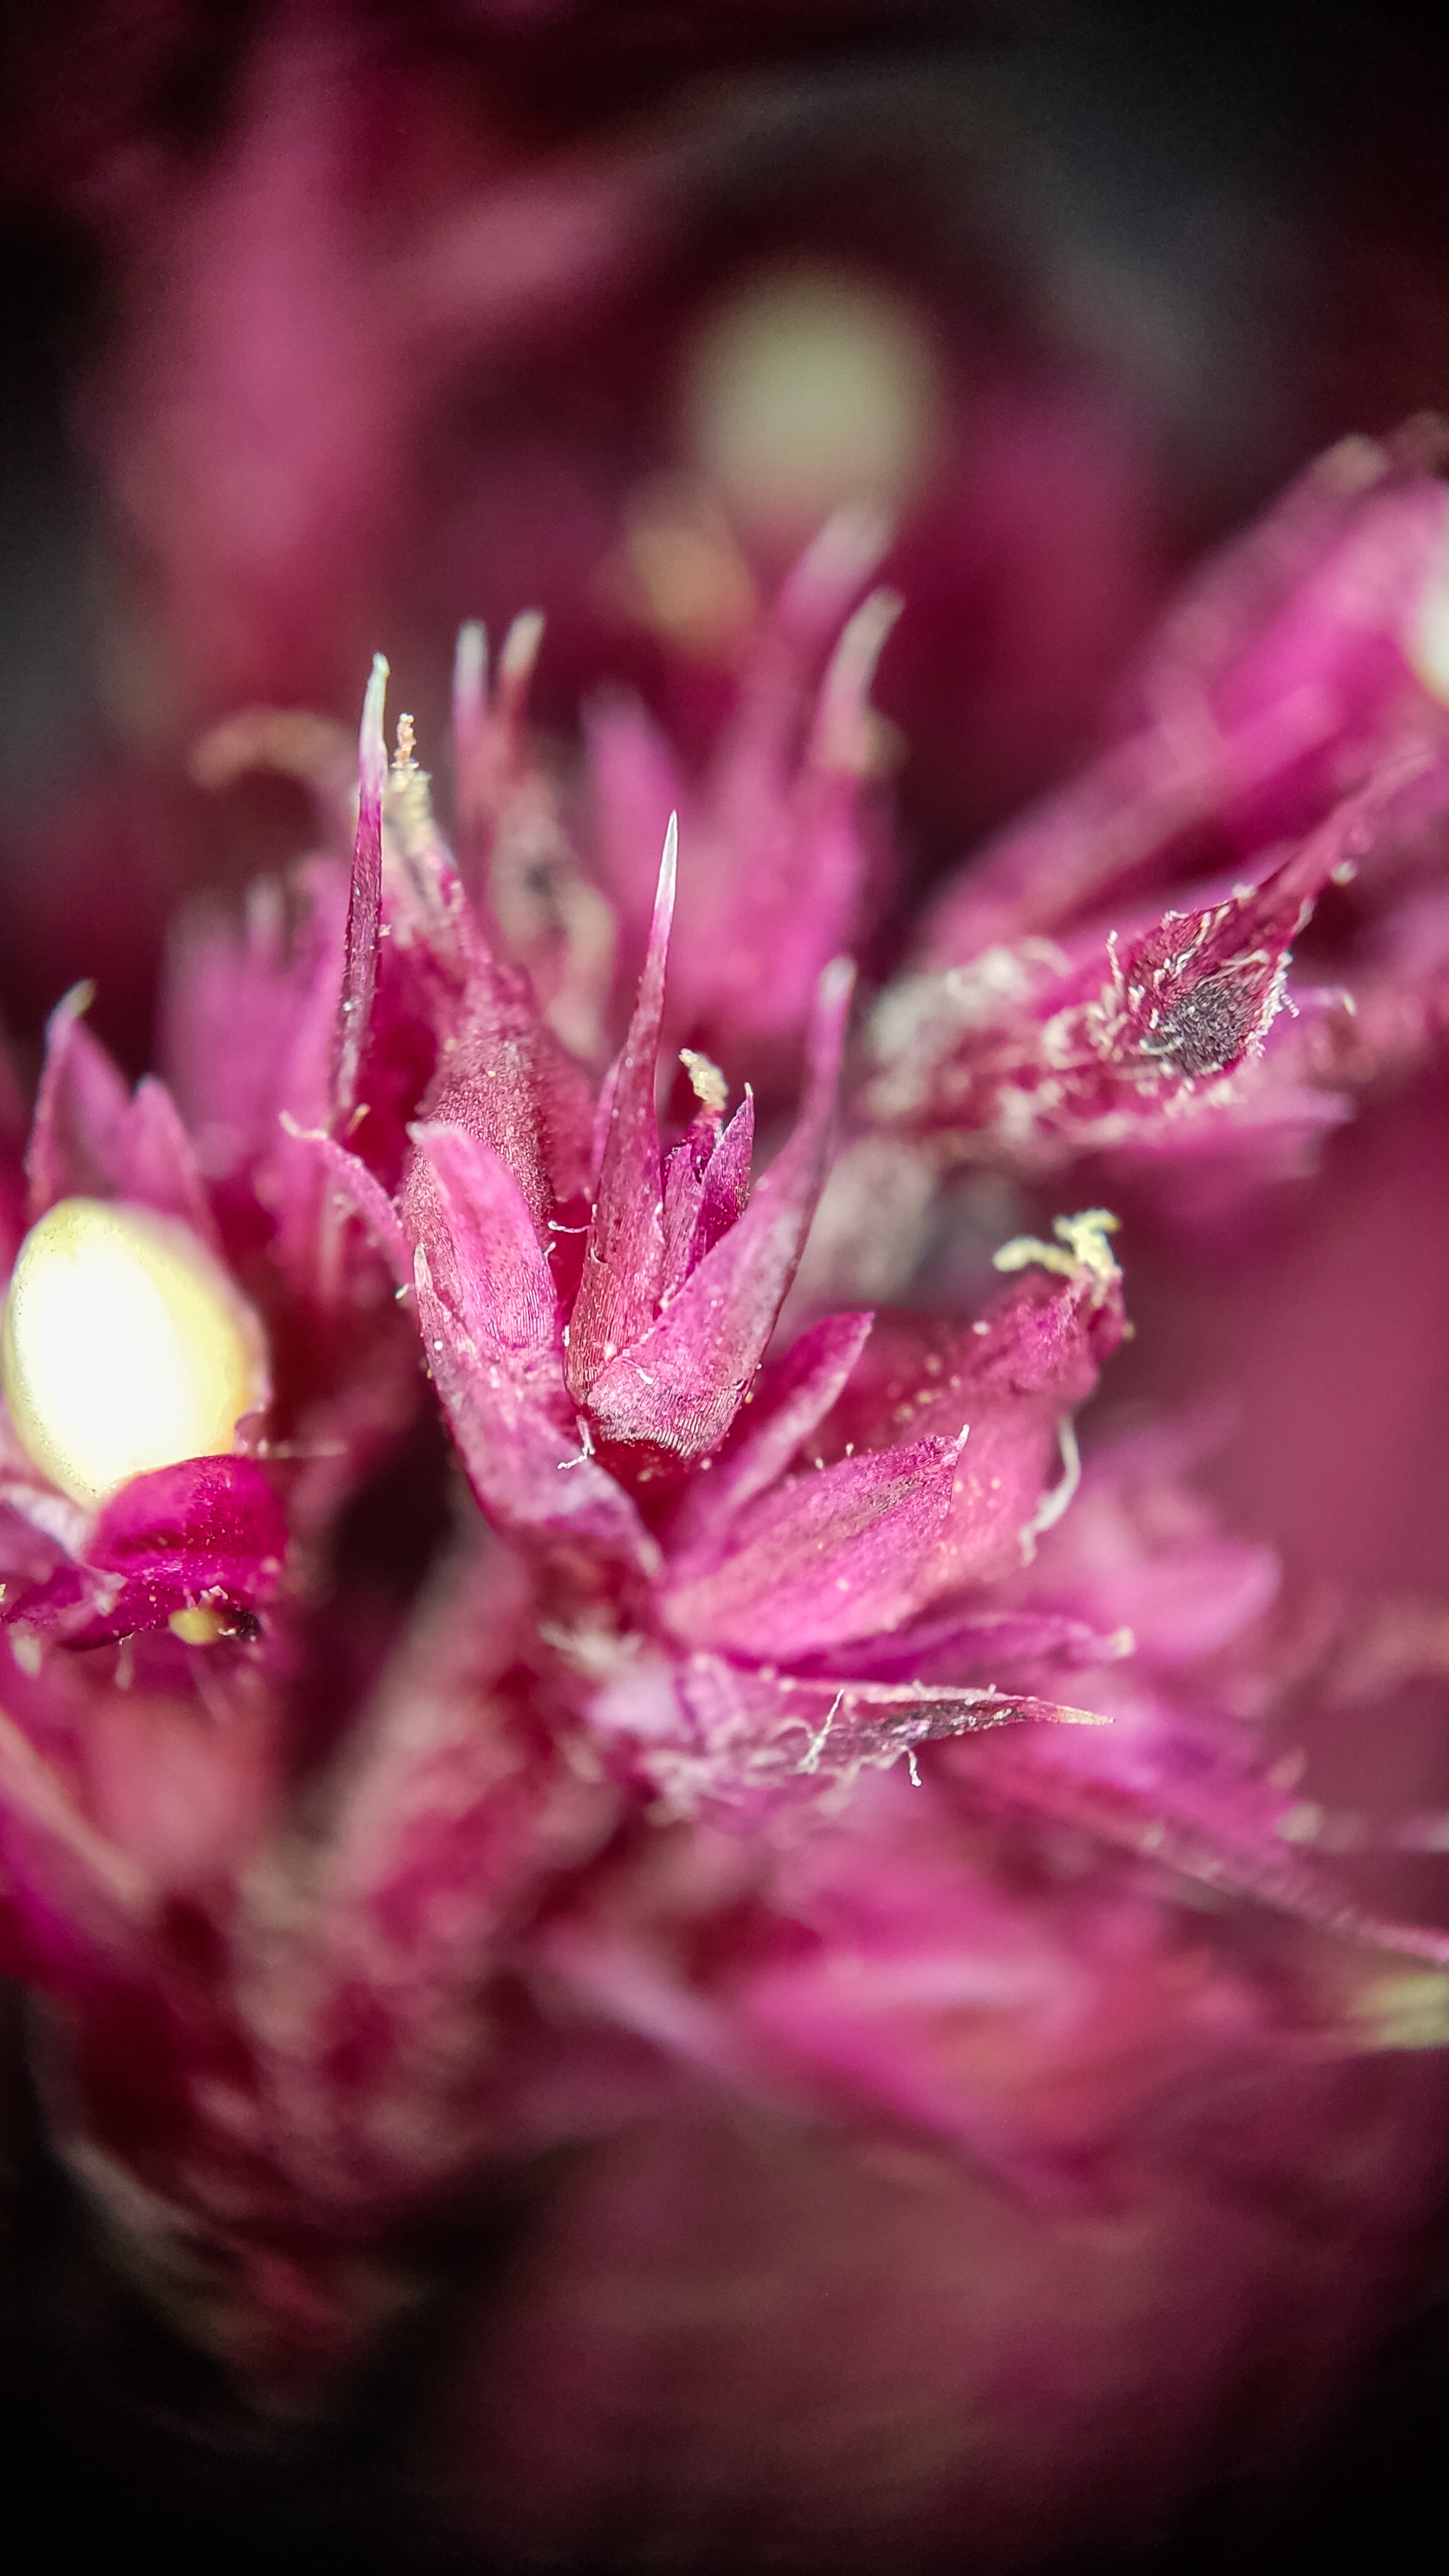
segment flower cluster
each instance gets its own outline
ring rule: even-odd
[[[1152,2288],[1141,2368],[1170,2344],[1169,2258],[1246,2283],[1258,2262],[1223,2175],[1338,2194],[1325,2264],[1293,2296],[1361,2308],[1422,2199],[1422,2122],[1361,2101],[1342,2070],[1449,2037],[1449,1933],[1389,1916],[1340,1872],[1294,1745],[1343,1629],[1304,1621],[1270,1547],[1226,1534],[1193,1485],[1201,1426],[1128,1418],[1080,1454],[1074,1421],[1125,1334],[1116,1217],[1095,1206],[996,1243],[1000,1286],[868,1313],[851,1296],[892,1218],[871,1176],[914,1157],[923,1222],[968,1165],[1030,1185],[1076,1166],[1128,1189],[1264,1184],[1438,1041],[1446,999],[1446,499],[1421,459],[1357,447],[1331,456],[1168,624],[1119,747],[944,893],[917,964],[875,998],[853,1061],[847,958],[881,882],[866,689],[895,604],[877,595],[846,622],[871,554],[858,526],[828,531],[775,610],[737,726],[641,902],[672,780],[664,749],[626,708],[601,713],[591,743],[584,856],[524,726],[532,625],[514,630],[490,693],[478,630],[459,646],[455,856],[441,838],[406,718],[386,756],[381,664],[366,695],[354,842],[182,934],[167,1002],[170,1079],[128,1092],[70,996],[55,1013],[16,1205],[0,1487],[0,1941],[37,1996],[37,2066],[59,2146],[186,2326],[260,2386],[307,2385],[351,2360],[402,2294],[420,2222],[541,2149],[743,2102],[817,2156],[845,2226],[867,2187],[841,2156],[930,2154],[972,2299],[1004,2264],[1036,2371],[1061,2324],[1025,2250],[1032,2210],[1095,2315],[1104,2259],[1070,2229],[1141,2203]],[[956,2316],[940,2364],[968,2430],[930,2495],[970,2494],[993,2332]],[[991,2511],[1026,2510],[1021,2426],[984,2444]],[[1364,1686],[1365,1723],[1436,1650],[1425,1624]],[[1169,2372],[1161,2419],[1190,2451],[1193,2375]],[[643,970],[609,1070],[617,947]],[[724,1069],[762,1060],[762,1139]],[[1337,905],[1311,984],[1294,964],[1317,906]],[[1069,2454],[1091,2407],[1079,2389],[1057,2426]],[[844,625],[813,706],[806,679]],[[917,2232],[900,2270],[924,2297]],[[381,1521],[385,1580],[359,1535]]]
[[[1121,1169],[1219,1154],[1277,1173],[1301,1166],[1365,1085],[1423,1059],[1438,1037],[1445,1002],[1435,830],[1445,799],[1446,500],[1421,438],[1406,433],[1394,449],[1351,439],[1316,463],[1289,494],[1192,587],[1158,636],[1128,698],[1120,739],[1085,776],[993,844],[933,908],[916,971],[881,998],[872,1030],[867,1116],[896,1133],[929,1136],[937,1158],[1057,1171],[1090,1154]],[[1292,952],[1321,897],[1354,886],[1354,917],[1341,920],[1332,984],[1288,974]]]

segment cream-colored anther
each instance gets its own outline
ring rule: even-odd
[[[182,1223],[134,1205],[77,1197],[58,1202],[27,1234],[16,1260],[0,1332],[0,1376],[15,1432],[32,1461],[52,1483],[85,1507],[95,1508],[133,1476],[190,1458],[232,1452],[239,1420],[268,1402],[269,1382],[265,1338],[258,1316],[193,1232]]]

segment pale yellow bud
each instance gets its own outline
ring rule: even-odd
[[[689,443],[711,481],[747,529],[795,543],[810,535],[838,508],[864,502],[894,514],[922,485],[939,442],[942,402],[937,356],[925,329],[905,299],[850,271],[792,265],[757,278],[712,314],[688,358],[683,393]]]
[[[1443,703],[1449,703],[1449,492],[1443,495],[1441,532],[1431,567],[1411,615],[1405,647],[1410,664],[1423,689]]]
[[[15,1263],[0,1334],[0,1378],[16,1434],[35,1466],[74,1501],[93,1509],[135,1475],[188,1459],[233,1452],[238,1420],[264,1406],[270,1396],[266,1346],[261,1320],[189,1227],[139,1206],[75,1197],[56,1204],[27,1234]]]

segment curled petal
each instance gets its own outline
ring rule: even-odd
[[[82,1561],[65,1563],[32,1589],[10,1586],[1,1615],[73,1646],[91,1646],[165,1624],[197,1608],[214,1614],[218,1633],[226,1633],[238,1612],[249,1613],[266,1601],[280,1578],[287,1545],[286,1519],[264,1469],[251,1457],[222,1456],[184,1461],[131,1479],[103,1508],[89,1533]]]

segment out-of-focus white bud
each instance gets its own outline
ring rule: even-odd
[[[15,1264],[0,1334],[0,1378],[16,1434],[37,1468],[74,1501],[94,1509],[133,1476],[190,1458],[233,1452],[238,1420],[265,1405],[270,1392],[266,1343],[261,1320],[189,1227],[142,1207],[75,1196],[55,1204],[26,1235]]]

